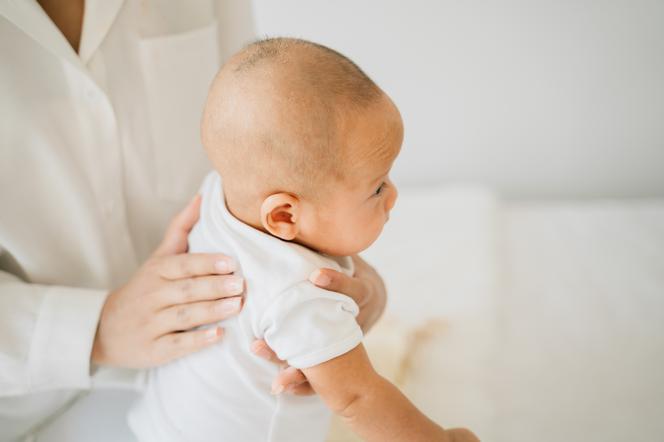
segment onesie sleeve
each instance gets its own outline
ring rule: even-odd
[[[279,358],[288,362],[290,366],[301,369],[317,365],[341,355],[356,347],[363,339],[362,331],[355,319],[359,311],[357,304],[348,296],[319,288],[307,281],[303,281],[276,296],[263,314],[260,325],[266,342]]]

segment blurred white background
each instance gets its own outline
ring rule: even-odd
[[[496,1],[408,0],[306,0],[253,0],[256,31],[259,36],[292,36],[310,39],[336,49],[352,58],[391,95],[401,109],[407,127],[404,148],[392,176],[401,185],[464,182],[485,184],[507,197],[528,198],[569,197],[631,197],[664,196],[664,2],[660,0],[508,0]]]

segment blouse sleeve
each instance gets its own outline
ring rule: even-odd
[[[28,394],[39,391],[68,388],[75,389],[89,388],[91,383],[90,368],[90,355],[100,313],[108,291],[102,290],[32,284],[25,283],[9,273],[0,271],[0,397]]]

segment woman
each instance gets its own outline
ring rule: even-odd
[[[41,0],[37,1],[0,2],[0,112],[1,118],[0,215],[0,441],[27,437],[76,400],[80,393],[92,387],[136,382],[134,370],[159,365],[224,339],[221,330],[212,336],[187,329],[221,320],[239,312],[243,282],[231,274],[235,263],[220,255],[186,255],[186,238],[198,215],[198,199],[186,204],[209,167],[199,143],[198,120],[207,88],[223,57],[252,36],[247,2],[223,3],[207,0],[181,2],[123,0]],[[365,330],[377,320],[385,305],[385,290],[377,273],[356,256],[357,273],[353,279],[327,270],[313,275],[320,286],[352,296],[363,309],[358,319]],[[280,381],[296,394],[312,393],[300,372],[284,369]],[[253,346],[261,356],[275,360],[274,354],[260,342]]]

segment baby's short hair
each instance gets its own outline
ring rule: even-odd
[[[380,96],[382,92],[370,77],[356,64],[346,56],[326,46],[306,40],[294,38],[265,38],[250,44],[242,51],[245,55],[233,71],[240,74],[258,66],[261,62],[284,63],[298,50],[306,51],[316,65],[301,72],[304,78],[319,88],[319,92],[331,99],[342,98],[358,106],[365,106],[370,104]]]
[[[338,141],[338,128],[341,121],[351,119],[356,112],[361,112],[380,100],[384,93],[355,63],[345,56],[323,45],[295,38],[267,38],[250,44],[233,56],[223,67],[213,82],[203,116],[202,127],[203,143],[215,167],[222,175],[227,196],[238,204],[246,204],[245,198],[261,200],[271,193],[285,191],[303,197],[316,198],[323,184],[335,179],[343,179],[343,161],[348,153]]]

